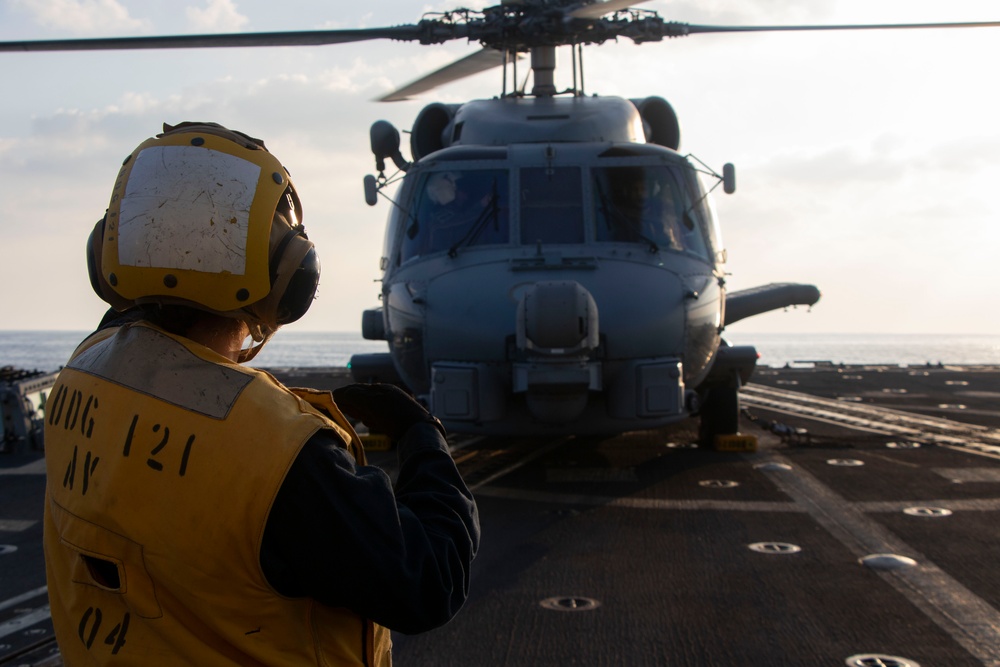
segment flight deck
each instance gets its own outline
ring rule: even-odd
[[[715,452],[695,446],[696,423],[605,438],[498,438],[457,434],[449,438],[455,458],[478,499],[483,529],[482,549],[474,565],[471,595],[465,609],[447,626],[418,636],[394,635],[396,665],[891,665],[909,667],[1000,665],[1000,584],[995,555],[1000,544],[1000,367],[837,366],[819,363],[800,368],[760,368],[742,395],[741,432],[757,436],[760,448],[752,453]],[[44,475],[40,452],[0,456],[0,665],[61,665],[50,628],[40,541]],[[276,371],[289,384],[329,387],[347,381],[342,371]],[[371,461],[393,473],[394,453],[371,452]]]

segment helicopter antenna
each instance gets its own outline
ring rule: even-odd
[[[578,68],[577,61],[577,56],[575,46],[571,45],[572,61],[572,72],[573,82],[572,89],[574,96],[578,96],[578,76],[577,72]]]
[[[570,45],[570,52],[573,57],[573,97],[580,97],[580,86],[577,82],[576,72],[577,68],[577,56],[576,45]]]
[[[502,70],[502,85],[501,98],[506,98],[507,88],[508,65],[509,63],[509,49],[504,49],[504,64]]]
[[[726,164],[723,169],[724,173],[728,175],[728,179],[724,176],[719,174],[702,160],[693,154],[687,154],[684,159],[693,160],[701,165],[704,169],[695,168],[696,171],[713,177],[716,181],[699,199],[691,204],[685,211],[684,216],[686,217],[698,206],[721,184],[725,185],[724,189],[727,194],[732,194],[735,190],[735,176],[734,167],[730,164]]]
[[[518,96],[524,97],[527,85],[531,72],[529,67],[529,71],[525,73],[525,74],[518,89]]]
[[[517,59],[516,56],[512,64],[512,80],[513,94],[516,96],[518,92],[517,69]]]
[[[578,54],[580,77],[580,82],[578,95],[582,97],[585,95],[584,74],[583,47],[581,43],[576,46]]]

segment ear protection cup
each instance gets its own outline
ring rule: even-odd
[[[123,298],[115,292],[104,277],[101,269],[102,263],[102,255],[104,243],[104,233],[106,221],[106,216],[97,222],[88,239],[87,246],[87,265],[90,282],[94,291],[99,297],[118,311],[122,311],[135,304]]]
[[[272,249],[269,262],[271,290],[264,299],[244,309],[260,322],[271,329],[300,319],[311,305],[319,281],[320,263],[313,244],[308,238],[302,224],[294,224],[295,218],[287,212],[279,210],[275,214],[272,225],[270,245]]]
[[[320,273],[320,262],[314,246],[308,239],[303,225],[298,224],[287,231],[273,252],[270,261],[272,292],[277,292],[276,287],[280,270],[287,274],[287,268],[291,263],[285,253],[297,258],[303,248],[307,248],[306,254],[299,262],[297,267],[288,275],[282,275],[284,287],[280,292],[281,296],[275,310],[275,321],[279,326],[296,321],[302,317],[311,305],[318,285]],[[296,243],[296,248],[289,253],[289,246]],[[307,242],[308,246],[301,243]]]
[[[299,266],[292,275],[278,306],[277,315],[277,322],[282,325],[297,321],[306,313],[315,297],[318,286],[320,273],[320,262],[314,247],[309,249]]]
[[[104,300],[105,296],[102,287],[103,278],[100,271],[100,251],[103,244],[103,235],[105,218],[101,218],[97,223],[89,235],[86,248],[88,276],[93,290],[100,297]]]

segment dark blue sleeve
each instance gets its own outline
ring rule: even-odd
[[[327,605],[347,608],[384,626],[403,633],[422,632],[444,624],[458,612],[468,595],[471,563],[478,548],[480,532],[476,502],[458,473],[443,437],[431,423],[418,423],[398,442],[399,472],[395,490],[385,472],[373,466],[358,466],[333,431],[320,431],[307,442],[291,467],[277,495],[266,524],[260,554],[262,572],[278,593],[290,597],[311,597]]]

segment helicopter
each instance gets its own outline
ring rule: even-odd
[[[431,103],[419,113],[411,131],[410,162],[401,155],[397,130],[382,121],[372,126],[371,137],[378,175],[364,179],[366,201],[373,203],[396,183],[382,255],[382,306],[363,313],[363,337],[388,342],[388,353],[354,356],[350,366],[355,379],[397,381],[421,397],[451,431],[499,434],[606,434],[659,427],[699,414],[702,440],[710,443],[738,431],[738,388],[750,379],[758,356],[752,346],[728,346],[722,335],[726,327],[746,317],[819,300],[817,287],[783,283],[729,293],[722,268],[726,258],[708,190],[735,190],[735,169],[724,166],[722,176],[680,151],[680,123],[669,102],[659,97],[628,99],[585,94],[582,47],[622,37],[640,43],[704,33],[782,30],[838,30],[937,27],[941,24],[858,26],[701,26],[673,22],[623,1],[523,0],[477,10],[459,9],[426,17],[414,25],[352,30],[0,43],[5,51],[127,48],[177,48],[342,43],[373,39],[411,40],[430,45],[460,38],[481,43],[481,51],[384,97],[385,101],[404,99],[474,72],[503,67],[503,88],[498,97],[453,105]],[[555,88],[556,48],[571,49],[574,80],[569,90]],[[519,54],[530,55],[531,92],[518,81]],[[396,164],[403,176],[385,177],[386,160]]]

